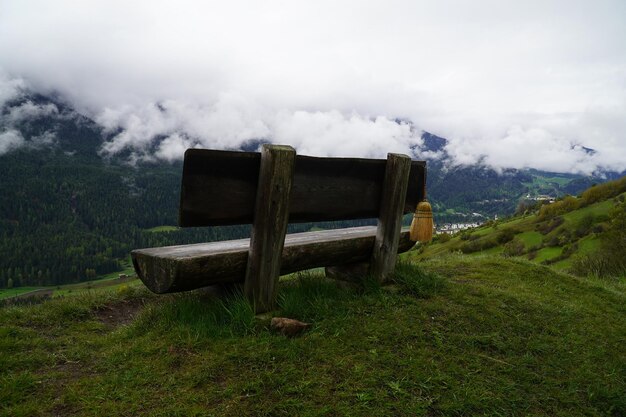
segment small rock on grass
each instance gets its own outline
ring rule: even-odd
[[[293,319],[282,317],[273,317],[270,326],[272,330],[276,331],[288,337],[294,337],[300,334],[305,330],[311,327],[311,323],[306,323]]]

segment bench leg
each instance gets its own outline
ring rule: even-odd
[[[255,212],[250,244],[244,287],[244,292],[249,301],[253,304],[257,313],[269,311],[275,308],[281,264],[281,259],[287,227],[289,211],[289,203],[295,159],[295,150],[288,146],[264,145],[261,154],[261,161],[257,191]]]
[[[402,216],[411,165],[411,159],[404,154],[388,154],[380,208],[378,222],[377,234],[370,263],[370,274],[381,282],[387,281],[394,272],[398,249],[402,220]]]

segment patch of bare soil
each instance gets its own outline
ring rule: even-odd
[[[95,311],[97,319],[103,323],[108,328],[112,330],[120,326],[131,323],[139,312],[144,306],[144,300],[140,298],[134,298],[136,299],[131,299],[104,306]]]

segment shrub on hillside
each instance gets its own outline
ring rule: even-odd
[[[599,234],[605,231],[605,227],[601,224],[597,224],[592,228],[592,232],[595,234]]]
[[[539,223],[536,226],[536,230],[545,235],[549,233],[564,223],[564,219],[563,218],[559,216],[560,217],[555,217],[547,221]]]
[[[560,241],[559,236],[555,235],[553,236],[544,238],[544,245],[548,247],[555,247],[560,246]]]
[[[584,191],[581,196],[581,205],[585,206],[617,196],[622,193],[626,192],[626,176],[616,180],[593,186]]]
[[[573,258],[572,265],[569,271],[575,275],[582,276],[609,277],[615,275],[613,272],[616,268],[613,268],[613,263],[606,255],[599,251],[589,254],[581,255]]]
[[[517,231],[511,228],[507,228],[499,232],[496,238],[497,242],[500,244],[504,244],[512,240],[514,237]]]
[[[490,237],[488,238],[484,238],[467,242],[461,246],[460,250],[465,254],[472,253],[492,248],[498,245],[496,239]]]
[[[577,198],[570,196],[566,196],[561,200],[557,201],[551,204],[542,206],[538,214],[540,218],[549,218],[569,212],[579,208],[580,204],[579,200]]]
[[[572,242],[576,240],[575,237],[569,229],[565,229],[559,234],[559,238],[560,244],[561,246]]]
[[[433,240],[434,242],[445,243],[449,241],[452,237],[449,233],[445,233],[445,232],[435,236],[435,237]]]
[[[504,245],[504,249],[503,254],[505,256],[520,256],[524,253],[525,247],[524,243],[519,240],[515,238],[514,239]]]
[[[592,253],[577,257],[572,264],[571,272],[580,275],[593,275],[601,277],[620,276],[626,275],[626,203],[622,203],[613,209],[610,215],[610,220],[608,229],[601,236],[601,242],[599,250]]]
[[[575,233],[578,238],[585,236],[590,232],[592,227],[594,223],[594,216],[592,213],[588,213],[580,219],[577,225]]]
[[[518,216],[519,215],[523,215],[535,212],[541,207],[542,203],[534,200],[530,200],[522,199],[518,204],[515,211],[514,215]]]

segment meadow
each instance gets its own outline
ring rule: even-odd
[[[0,319],[0,416],[97,415],[205,416],[278,415],[314,416],[321,415],[380,416],[415,415],[530,415],[547,416],[620,415],[626,414],[626,353],[622,347],[626,336],[626,287],[622,284],[600,280],[576,278],[524,260],[490,256],[449,255],[410,264],[410,253],[399,264],[392,285],[382,286],[366,278],[362,286],[340,285],[314,272],[290,276],[281,281],[279,310],[269,314],[255,317],[250,306],[238,295],[217,299],[208,292],[198,291],[176,295],[156,296],[139,287],[123,286],[114,291],[92,290],[73,297],[58,298],[39,305],[3,307]],[[287,338],[269,330],[271,316],[286,316],[313,323],[311,330],[296,338]]]

